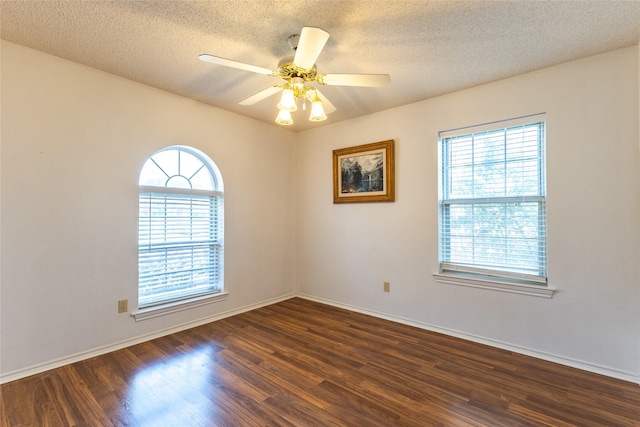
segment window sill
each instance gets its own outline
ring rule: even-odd
[[[547,298],[551,298],[556,290],[547,286],[533,285],[491,279],[480,278],[475,276],[446,273],[434,273],[433,276],[438,283],[455,285],[486,289],[498,291]]]
[[[136,322],[181,311],[217,302],[223,301],[228,297],[228,293],[215,293],[217,294],[208,295],[195,298],[156,306],[139,310],[131,314]]]

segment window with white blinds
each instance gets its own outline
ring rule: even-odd
[[[543,115],[539,115],[440,133],[439,255],[441,272],[457,272],[491,276],[535,284],[547,284],[545,149],[545,125]]]
[[[144,165],[140,176],[139,211],[139,272],[138,303],[139,309],[221,292],[223,287],[222,261],[223,247],[223,197],[221,177],[212,161],[199,151],[186,147],[170,147],[153,154]]]

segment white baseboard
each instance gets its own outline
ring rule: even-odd
[[[200,319],[130,339],[67,356],[50,361],[34,365],[22,369],[0,374],[0,384],[6,383],[44,372],[53,369],[125,348],[131,346],[157,338],[219,320],[245,312],[286,300],[296,296],[293,293],[252,304]]]
[[[6,383],[70,364],[108,353],[157,338],[256,309],[292,298],[297,297],[400,323],[486,345],[556,363],[594,373],[635,383],[640,384],[640,376],[598,365],[535,350],[475,335],[461,332],[371,310],[305,294],[289,294],[248,305],[211,316],[134,338],[57,359],[10,372],[0,374],[0,384]]]
[[[408,319],[333,301],[326,299],[299,293],[295,296],[305,299],[321,303],[391,321],[451,336],[521,354],[552,362],[590,372],[638,384],[640,384],[640,376],[632,373],[620,371],[603,366],[527,348],[479,336],[415,321]]]

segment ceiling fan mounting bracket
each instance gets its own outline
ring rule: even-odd
[[[294,51],[297,50],[298,44],[300,37],[300,35],[299,34],[296,34],[289,36],[287,41],[289,45]]]

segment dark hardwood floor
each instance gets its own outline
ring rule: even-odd
[[[640,386],[482,345],[301,299],[296,298],[0,386],[0,421],[3,426],[181,426],[579,426],[640,426]]]

